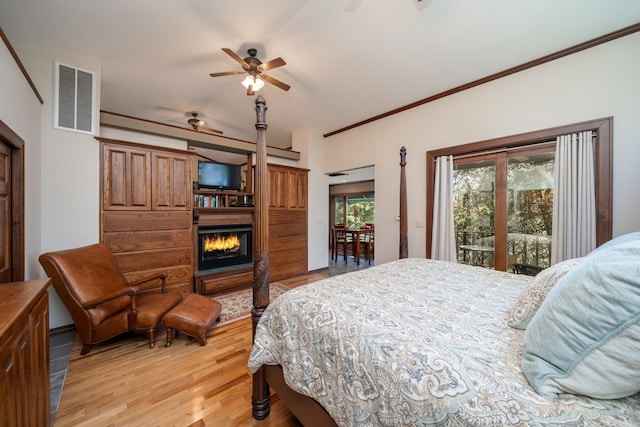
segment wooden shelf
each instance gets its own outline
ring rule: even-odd
[[[229,212],[250,212],[254,210],[254,206],[246,207],[238,206],[240,207],[223,207],[215,208],[194,207],[193,210],[194,212],[199,211],[204,213]]]
[[[200,189],[193,192],[193,210],[206,209],[253,208],[254,200],[254,193],[240,192],[218,191],[212,190]]]

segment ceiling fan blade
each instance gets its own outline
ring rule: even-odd
[[[226,48],[221,49],[235,60],[242,65],[243,69],[249,69],[250,67],[248,63],[234,52],[230,49]]]
[[[225,76],[230,75],[245,74],[245,72],[243,71],[227,71],[229,72],[210,73],[210,76],[213,77]]]
[[[281,58],[279,57],[262,64],[258,66],[258,70],[264,71],[286,65],[286,62]]]
[[[265,81],[276,86],[285,91],[289,91],[290,87],[289,85],[271,77],[263,74],[259,76]]]
[[[204,131],[206,133],[211,133],[221,135],[223,134],[223,131],[207,127],[203,126],[199,128],[200,131]]]

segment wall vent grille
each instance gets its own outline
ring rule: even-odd
[[[95,100],[95,73],[76,68],[56,62],[55,69],[55,93],[54,126],[56,128],[94,134],[95,110],[94,106]]]

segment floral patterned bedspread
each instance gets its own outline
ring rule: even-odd
[[[506,320],[521,291],[533,278],[448,262],[409,258],[323,280],[289,291],[270,304],[257,327],[256,339],[249,360],[249,369],[254,372],[263,364],[281,364],[289,387],[317,400],[340,426],[489,426],[502,425],[525,426],[569,425],[607,426],[640,425],[640,396],[610,401],[606,401],[567,395],[555,400],[541,397],[529,385],[521,370],[522,341],[524,331],[508,328]]]

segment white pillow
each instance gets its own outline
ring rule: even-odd
[[[534,316],[550,290],[557,282],[561,278],[570,271],[582,261],[583,257],[562,261],[545,269],[538,273],[528,287],[522,292],[513,308],[509,318],[507,322],[510,327],[517,329],[525,329],[533,316]]]
[[[603,399],[621,398],[640,392],[640,233],[632,233],[613,240],[593,251],[577,266],[558,281],[531,320],[524,333],[522,368],[528,380],[538,393],[551,398],[563,393],[577,394]]]

